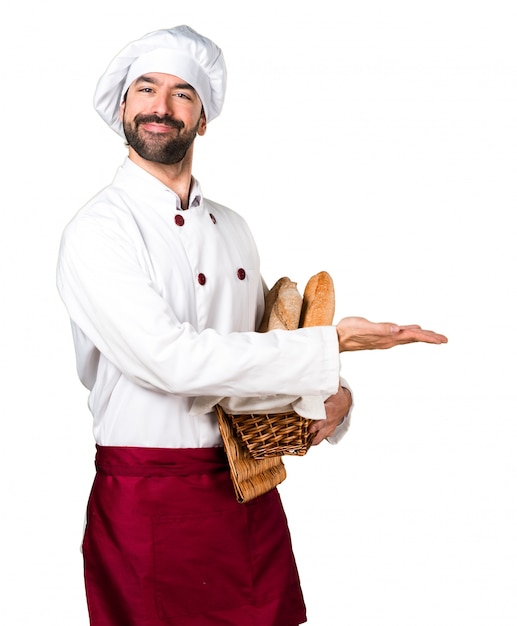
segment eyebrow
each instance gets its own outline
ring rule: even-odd
[[[136,79],[135,84],[144,83],[149,83],[154,85],[158,85],[161,83],[157,79],[151,76],[143,75]],[[180,89],[189,90],[195,92],[194,88],[188,83],[176,83],[174,86],[175,89]]]

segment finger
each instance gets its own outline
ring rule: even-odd
[[[449,342],[446,336],[430,331],[419,329],[410,329],[402,331],[398,337],[402,342],[421,342],[437,344],[445,343]]]
[[[421,329],[423,328],[419,325],[414,324],[410,325],[403,325],[399,326],[400,331],[417,331],[422,333],[422,336],[434,337],[439,338],[443,340],[447,340],[447,338],[443,335],[430,330]]]
[[[314,420],[312,424],[310,425],[309,429],[309,433],[316,433],[321,429],[322,425],[325,421],[326,420]]]
[[[441,334],[437,333],[433,331],[425,330],[421,330],[416,333],[420,336],[440,342],[447,341],[447,337]]]
[[[326,432],[322,429],[316,433],[311,445],[315,446],[320,444],[321,442],[325,440],[326,436]]]
[[[322,442],[325,438],[325,420],[318,420],[313,423],[309,428],[310,433],[314,434],[314,439],[313,437],[312,446],[317,445]]]
[[[447,343],[448,341],[447,337],[442,334],[428,330],[424,330],[421,326],[416,324],[404,325],[399,325],[391,323],[380,323],[375,324],[379,337],[386,335],[394,335],[397,341],[400,339],[402,343],[416,342],[418,341],[430,343]]]

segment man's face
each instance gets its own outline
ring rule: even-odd
[[[203,135],[207,127],[200,98],[191,86],[178,77],[161,73],[147,73],[134,81],[129,87],[126,98],[120,108],[120,115],[128,144],[140,157],[146,160],[167,165],[181,162],[191,146],[197,134]]]

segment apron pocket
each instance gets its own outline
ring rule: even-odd
[[[153,516],[153,527],[155,594],[158,613],[161,619],[193,615],[234,608],[251,603],[252,591],[251,564],[247,528],[247,515],[245,507],[201,515],[175,516]]]

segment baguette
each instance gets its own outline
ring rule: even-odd
[[[335,296],[333,280],[327,272],[322,271],[311,277],[306,286],[303,297],[299,327],[322,326],[332,325],[335,312]]]
[[[265,303],[265,311],[259,328],[259,332],[265,332],[276,329],[293,330],[299,327],[300,316],[302,305],[302,297],[297,288],[297,283],[293,282],[287,277],[281,277],[274,285],[266,296]]]

